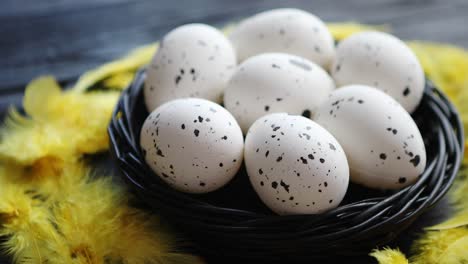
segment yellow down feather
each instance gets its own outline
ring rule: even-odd
[[[74,92],[83,92],[100,82],[106,82],[112,84],[111,87],[117,89],[125,89],[131,80],[129,73],[134,72],[141,67],[149,63],[153,55],[157,51],[158,44],[156,43],[139,47],[132,51],[124,57],[103,65],[95,69],[85,73],[79,78],[73,89]],[[125,77],[121,77],[122,73]],[[107,87],[103,85],[105,89]]]
[[[408,264],[408,260],[406,258],[403,253],[402,253],[397,249],[383,248],[385,249],[379,250],[375,250],[369,254],[371,256],[375,258],[376,258],[379,264]]]
[[[21,167],[40,175],[42,170],[49,171],[54,170],[59,172],[64,163],[79,159],[80,155],[100,152],[108,149],[108,137],[106,129],[111,117],[112,112],[119,95],[117,92],[93,92],[80,94],[61,90],[56,81],[52,77],[46,76],[34,80],[27,86],[23,103],[26,115],[22,115],[17,110],[12,109],[6,119],[5,124],[0,130],[0,160],[11,166]]]
[[[335,40],[341,40],[355,33],[361,32],[364,31],[390,31],[390,27],[387,25],[366,25],[353,22],[348,22],[346,23],[327,23],[327,26]]]
[[[448,264],[454,264],[463,263],[468,260],[468,255],[466,249],[468,249],[468,229],[464,227],[458,227],[460,228],[455,228],[437,231],[428,231],[421,239],[417,240],[413,246],[415,254],[411,259],[413,264],[441,263]]]
[[[56,231],[49,220],[49,211],[45,205],[48,199],[47,194],[43,193],[34,186],[27,184],[17,184],[9,180],[16,177],[5,173],[13,173],[10,171],[5,171],[3,167],[0,167],[0,236],[7,238],[1,245],[5,253],[12,256],[15,263],[44,263],[48,259],[43,252],[47,251],[44,241],[54,241],[57,237]],[[30,259],[33,255],[35,262]]]
[[[1,160],[23,166],[33,166],[35,162],[41,159],[54,158],[59,157],[60,160],[71,158],[72,154],[68,145],[67,138],[60,136],[65,132],[57,130],[53,125],[41,122],[37,122],[18,113],[18,110],[12,108],[6,118],[4,127],[0,129],[0,134],[1,138],[0,145],[0,158]]]
[[[38,184],[16,184],[10,181],[6,171],[0,169],[0,236],[4,235],[8,238],[2,245],[6,252],[13,257],[16,263],[61,263],[94,264],[116,263],[135,264],[158,263],[201,263],[200,259],[176,251],[174,239],[163,229],[156,217],[134,208],[128,206],[128,197],[124,189],[113,183],[110,177],[90,175],[89,169],[77,163],[64,166],[60,178],[43,177],[47,179]]]
[[[123,189],[112,183],[111,177],[91,177],[83,170],[84,177],[64,177],[63,181],[59,181],[60,187],[67,192],[61,191],[54,195],[59,202],[52,206],[53,219],[68,246],[50,257],[53,263],[68,260],[72,263],[104,263],[108,261],[115,263],[141,264],[150,263],[181,263],[180,260],[186,260],[188,264],[199,262],[191,256],[175,252],[174,243],[171,238],[164,230],[155,216],[149,215],[137,209],[128,206],[128,197]]]
[[[45,76],[32,81],[26,89],[23,104],[26,112],[34,121],[39,122],[47,123],[54,126],[57,130],[65,133],[73,133],[66,140],[68,145],[75,149],[79,153],[93,153],[106,150],[108,146],[108,140],[106,130],[108,124],[114,107],[120,94],[116,92],[106,92],[98,91],[80,94],[75,93],[70,90],[62,91],[60,87],[53,78]]]

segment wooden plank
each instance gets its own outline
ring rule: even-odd
[[[374,1],[354,0],[350,1],[326,0],[311,1],[293,0],[285,2],[267,1],[223,1],[207,0],[195,1],[183,0],[176,3],[168,2],[116,0],[82,1],[62,0],[58,1],[6,0],[0,12],[0,34],[1,38],[0,45],[0,87],[20,87],[35,76],[42,74],[54,74],[61,80],[72,80],[84,71],[121,56],[134,47],[157,40],[166,32],[177,25],[193,22],[201,22],[219,25],[269,8],[290,6],[297,7],[313,12],[328,21],[345,21],[350,20],[380,24],[389,24],[393,27],[395,34],[403,38],[420,39],[449,42],[468,47],[468,38],[467,29],[463,26],[468,8],[468,4],[463,0],[441,1],[404,1],[384,0]]]

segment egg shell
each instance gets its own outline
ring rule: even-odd
[[[157,52],[148,67],[144,90],[145,103],[148,110],[150,112],[165,102],[175,99],[187,97],[193,97],[202,98],[219,103],[222,101],[222,97],[223,91],[227,82],[230,78],[236,65],[236,56],[233,47],[227,38],[218,30],[210,26],[202,24],[187,24],[179,27],[169,32],[163,39]]]
[[[263,115],[278,112],[285,112],[298,115],[302,114],[307,117],[310,117],[317,107],[326,99],[329,94],[335,87],[333,80],[322,68],[306,59],[293,55],[281,53],[265,53],[250,58],[238,66],[227,86],[225,92],[224,101],[224,105],[236,118],[245,133],[252,123]]]
[[[141,130],[140,144],[147,163],[158,176],[172,187],[183,192],[196,193],[203,193],[213,191],[221,187],[230,181],[238,171],[242,163],[244,146],[242,132],[236,121],[230,113],[219,105],[203,99],[192,98],[174,100],[166,103],[154,110],[146,119]]]
[[[424,73],[421,65],[417,58],[410,48],[401,40],[389,34],[381,32],[363,32],[354,34],[340,42],[337,48],[336,57],[332,67],[332,75],[338,87],[346,85],[357,84],[367,85],[375,87],[383,91],[398,101],[408,112],[412,113],[417,107],[422,99],[425,83]]]
[[[318,109],[314,120],[334,135],[346,152],[351,172],[351,181],[368,187],[380,189],[399,189],[415,182],[420,174],[424,171],[426,163],[426,153],[423,139],[417,126],[411,117],[400,104],[391,97],[376,88],[360,85],[352,85],[343,87],[332,92],[329,99]]]
[[[335,50],[333,37],[324,23],[317,17],[307,12],[297,9],[286,8],[282,9],[276,9],[259,13],[241,22],[233,31],[230,35],[230,37],[240,62],[254,55],[269,52],[282,52],[304,57],[320,65],[325,68],[328,68],[332,62]]]
[[[323,128],[311,120],[300,116],[295,116],[282,113],[275,113],[260,118],[251,127],[246,137],[245,148],[245,163],[251,184],[263,202],[275,212],[281,215],[292,214],[317,214],[338,206],[345,195],[349,180],[349,170],[347,161],[343,150],[335,138]]]

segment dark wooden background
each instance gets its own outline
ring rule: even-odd
[[[142,0],[0,0],[0,117],[4,114],[6,107],[11,104],[19,104],[25,84],[34,77],[43,74],[54,74],[63,84],[73,82],[81,73],[108,61],[120,57],[132,48],[158,40],[164,33],[179,25],[192,22],[206,23],[219,26],[266,9],[282,7],[295,7],[304,9],[317,15],[327,22],[352,21],[375,24],[387,24],[391,26],[394,34],[404,39],[415,39],[445,42],[468,47],[468,0],[289,0],[285,1],[265,0],[234,0],[230,1],[210,0],[176,0],[164,1]],[[444,199],[439,205],[420,219],[395,243],[403,250],[407,252],[412,240],[417,237],[423,227],[440,221],[451,210]],[[367,257],[352,262],[361,263],[373,263]],[[342,263],[352,263],[349,258]]]

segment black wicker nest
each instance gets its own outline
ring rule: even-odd
[[[146,74],[144,70],[138,73],[133,82],[123,93],[114,112],[108,131],[110,136],[113,154],[118,167],[131,190],[149,207],[169,220],[176,228],[184,233],[193,243],[191,247],[196,252],[206,257],[258,262],[276,262],[280,260],[291,262],[309,262],[320,257],[343,255],[368,254],[372,248],[389,243],[411,224],[421,214],[434,206],[449,189],[457,173],[461,161],[463,145],[463,129],[458,115],[454,107],[441,92],[428,81],[421,104],[413,115],[424,139],[427,152],[427,166],[423,174],[415,184],[399,191],[383,192],[368,189],[351,184],[344,201],[336,208],[321,215],[302,215],[280,216],[276,215],[263,205],[250,185],[245,170],[241,169],[232,182],[220,190],[208,194],[194,195],[178,192],[167,185],[147,166],[140,150],[139,141],[140,128],[148,114],[145,108],[142,91]]]

